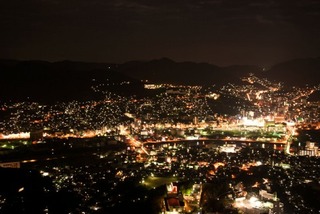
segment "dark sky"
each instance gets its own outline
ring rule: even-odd
[[[207,62],[218,65],[245,64],[268,65],[285,60],[303,57],[320,57],[320,0],[1,0],[0,5],[0,58],[12,59],[38,59],[51,61],[66,60],[73,60],[97,62],[111,62],[120,63],[131,60],[146,60],[164,57],[168,57],[177,61],[184,61]]]

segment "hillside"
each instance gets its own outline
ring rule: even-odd
[[[283,82],[287,85],[294,86],[304,86],[307,84],[312,85],[316,85],[320,84],[320,57],[316,58],[296,59],[280,63],[273,66],[270,69],[263,73],[263,76],[269,79],[277,80],[278,81]]]
[[[155,83],[169,83],[189,85],[221,85],[225,84],[229,82],[238,82],[243,75],[247,75],[249,73],[253,73],[260,72],[260,69],[256,66],[239,66],[221,67],[214,65],[206,63],[182,62],[176,62],[172,60],[165,58],[148,61],[138,61],[125,63],[119,66],[118,71],[134,78],[144,80],[148,80]]]
[[[188,85],[195,85],[210,86],[215,85],[218,87],[230,83],[236,83],[241,84],[241,77],[246,76],[250,73],[254,73],[257,76],[263,77],[273,81],[282,82],[288,86],[320,85],[320,58],[297,59],[277,64],[273,66],[268,70],[263,71],[258,66],[242,65],[237,65],[225,67],[221,67],[206,63],[184,62],[176,62],[167,58],[162,58],[149,61],[132,61],[121,64],[77,62],[69,61],[54,62],[36,61],[0,60],[0,70],[1,74],[0,83],[0,101],[17,101],[26,100],[42,102],[50,102],[76,100],[85,100],[100,99],[102,94],[93,92],[92,86],[98,86],[99,90],[110,91],[122,95],[141,95],[145,94],[141,80],[148,80],[152,83],[168,83]]]
[[[0,83],[0,101],[13,101],[26,100],[44,102],[68,101],[73,100],[91,100],[101,98],[102,95],[93,91],[91,86],[102,84],[106,86],[110,83],[114,83],[107,89],[116,90],[120,92],[131,91],[134,89],[142,88],[141,82],[118,72],[114,71],[112,64],[91,63],[65,61],[52,63],[43,61],[28,61],[0,60],[0,67],[1,74]],[[122,82],[129,82],[132,84],[120,88],[124,91],[120,91],[115,87]]]

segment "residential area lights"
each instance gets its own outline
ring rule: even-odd
[[[317,102],[309,101],[308,96],[320,87],[283,89],[283,85],[257,78],[251,75],[244,85],[229,84],[220,88],[213,87],[158,85],[147,90],[162,90],[152,96],[140,98],[132,96],[124,97],[104,90],[105,99],[85,102],[74,101],[50,105],[42,105],[33,102],[5,103],[1,104],[1,113],[5,117],[0,123],[1,150],[2,154],[30,149],[36,157],[21,159],[22,166],[41,170],[42,177],[51,178],[54,186],[46,191],[72,193],[79,202],[67,204],[75,210],[88,213],[97,212],[116,212],[129,205],[135,211],[151,204],[155,205],[160,213],[185,212],[185,210],[226,213],[235,209],[245,213],[250,209],[256,211],[281,213],[283,209],[288,213],[312,213],[318,206],[305,192],[313,193],[319,184],[319,159],[318,144],[308,132],[300,139],[301,131],[315,130],[319,129],[320,108]],[[177,187],[176,193],[162,191],[161,186],[173,182]],[[35,148],[48,152],[43,156],[39,156]],[[192,192],[189,187],[195,185],[199,191]],[[97,92],[101,93],[100,88],[94,87]]]

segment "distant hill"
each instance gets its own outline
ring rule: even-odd
[[[307,84],[312,85],[316,85],[320,84],[320,57],[316,58],[296,59],[280,63],[275,65],[268,70],[261,74],[269,79],[275,80],[283,82],[287,85],[294,86],[292,85],[299,86],[304,86]]]
[[[167,58],[158,59],[149,61],[135,61],[129,62],[119,65],[118,70],[119,72],[137,79],[146,80],[156,83],[171,83],[189,85],[221,85],[225,84],[229,82],[238,82],[242,76],[252,73],[260,72],[261,69],[256,66],[237,66],[221,67],[214,65],[206,63],[182,62],[176,62]]]
[[[222,67],[206,63],[182,62],[176,62],[166,58],[149,61],[137,61],[125,63],[118,66],[118,71],[134,78],[148,80],[158,83],[175,83],[197,85],[222,85],[230,82],[235,83],[239,83],[241,77],[248,75],[249,73],[253,73],[260,77],[264,77],[270,80],[284,83],[289,86],[295,86],[316,85],[320,84],[320,57],[318,58],[314,58],[296,59],[280,63],[273,66],[269,69],[264,71],[259,66],[245,65],[237,65]]]
[[[142,88],[141,82],[118,72],[114,71],[115,64],[75,62],[68,61],[56,62],[53,63],[44,61],[26,61],[4,60],[0,60],[0,70],[1,74],[0,83],[0,101],[6,101],[10,100],[14,101],[25,100],[45,102],[51,102],[77,100],[89,100],[98,99],[101,94],[96,93],[92,90],[91,86],[95,85],[113,83],[130,82],[131,84],[121,88],[130,91]],[[110,85],[109,89],[118,90],[116,86],[120,84],[115,84],[112,89]]]
[[[96,85],[101,86],[100,89],[111,91],[120,94],[141,94],[145,93],[141,80],[147,80],[154,83],[168,83],[188,85],[196,85],[209,86],[213,85],[220,86],[229,83],[241,83],[241,77],[246,76],[250,73],[254,73],[258,76],[267,78],[270,80],[283,82],[287,85],[303,86],[307,84],[312,85],[316,85],[320,84],[320,58],[297,59],[277,64],[273,66],[268,70],[262,71],[261,67],[248,65],[237,65],[225,67],[221,67],[206,63],[184,62],[176,62],[167,58],[162,58],[149,61],[132,61],[121,64],[65,61],[58,62],[36,61],[0,60],[0,101],[6,101],[10,100],[15,101],[28,99],[40,102],[50,102],[76,100],[89,100],[101,98],[101,94],[93,92],[91,86]],[[124,82],[131,82],[129,84],[119,85]]]

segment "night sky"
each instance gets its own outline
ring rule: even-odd
[[[29,60],[36,59],[52,61],[67,60],[120,63],[131,60],[147,60],[164,57],[179,61],[206,62],[222,66],[236,64],[271,65],[288,59],[320,56],[320,0],[314,0],[147,0],[2,0],[0,4],[0,58]]]

